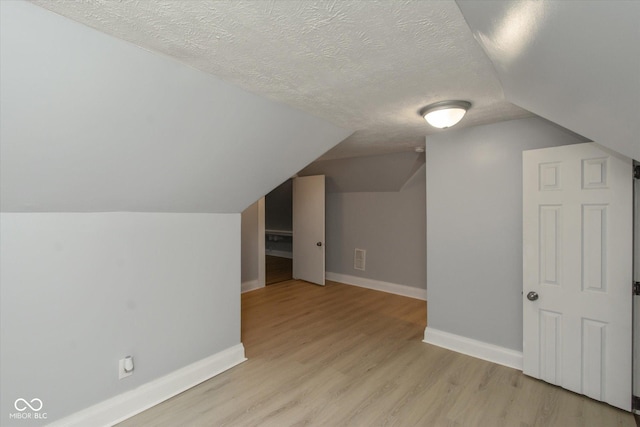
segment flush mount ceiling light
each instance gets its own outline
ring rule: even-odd
[[[449,101],[443,101],[432,104],[429,105],[420,110],[420,114],[431,126],[442,129],[451,127],[458,123],[463,118],[467,111],[471,106],[471,102],[456,100],[451,100]]]

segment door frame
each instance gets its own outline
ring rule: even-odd
[[[258,200],[258,272],[258,288],[265,287],[266,283],[266,249],[265,234],[266,230],[265,223],[265,197],[263,197]]]
[[[637,397],[640,397],[640,296],[633,296],[632,311],[632,347],[633,351],[632,360],[632,395],[635,403]],[[633,280],[640,283],[640,178],[634,178],[633,187],[633,250]],[[640,161],[633,161],[634,168],[640,167]],[[636,414],[640,414],[640,408],[631,408]]]

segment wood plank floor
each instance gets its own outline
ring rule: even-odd
[[[265,258],[265,284],[270,285],[292,279],[292,259],[266,255]]]
[[[635,426],[633,416],[626,412],[527,377],[519,371],[476,359],[421,342],[425,325],[426,305],[423,301],[330,282],[325,288],[294,280],[242,294],[242,337],[248,361],[124,422],[121,426],[476,426]]]

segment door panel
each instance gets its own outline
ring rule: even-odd
[[[630,293],[632,274],[632,161],[593,143],[588,143],[523,152],[523,357],[524,373],[627,410],[631,404],[631,333],[632,311]],[[535,292],[537,297],[529,298],[529,292]]]
[[[293,179],[293,277],[320,285],[325,285],[325,175],[302,177]]]

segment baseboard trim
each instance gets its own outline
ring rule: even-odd
[[[248,281],[244,282],[241,283],[241,293],[243,293],[255,290],[263,287],[265,286],[260,286],[258,279]]]
[[[234,346],[145,384],[49,424],[55,427],[112,426],[129,418],[227,370],[246,360],[242,343]]]
[[[442,331],[428,327],[425,330],[423,342],[441,347],[474,357],[519,370],[523,370],[523,354],[520,352],[491,344]]]
[[[330,272],[326,272],[326,279],[350,285],[376,290],[399,295],[426,301],[426,289],[420,289],[405,285],[398,284],[342,274]]]

